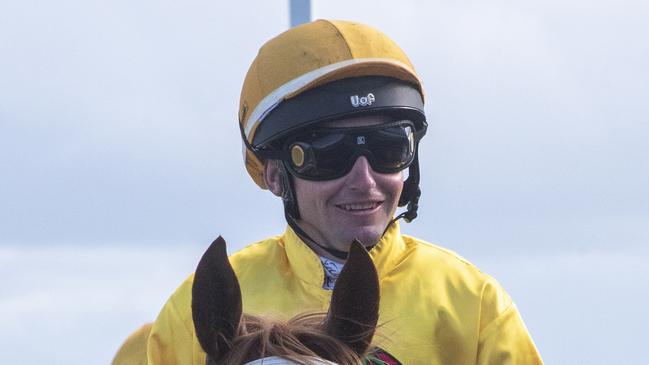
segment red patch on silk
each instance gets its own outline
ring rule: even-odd
[[[386,351],[380,348],[375,349],[370,356],[370,361],[366,364],[371,365],[401,365],[403,364]],[[379,359],[378,360],[373,359]]]

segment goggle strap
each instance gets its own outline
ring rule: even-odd
[[[280,169],[281,186],[282,190],[281,195],[284,207],[285,215],[288,221],[289,216],[295,220],[300,218],[299,212],[292,176],[289,171],[286,165],[287,163],[284,161],[280,161],[279,169]]]
[[[282,150],[266,149],[260,149],[252,145],[248,140],[245,134],[245,131],[242,125],[243,124],[239,124],[239,128],[242,140],[247,149],[253,153],[256,157],[262,161],[270,159],[284,160],[289,157],[287,152]]]
[[[282,150],[266,149],[256,149],[256,154],[260,157],[265,160],[268,159],[272,159],[285,161],[286,160],[290,157],[287,151]]]

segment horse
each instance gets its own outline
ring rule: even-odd
[[[219,236],[204,253],[196,269],[192,290],[192,315],[197,339],[207,356],[207,365],[299,364],[304,365],[336,364],[340,365],[385,364],[379,358],[371,356],[373,339],[379,315],[379,283],[376,269],[366,249],[357,240],[352,243],[346,264],[337,279],[328,313],[300,314],[285,322],[242,313],[242,298],[239,283],[227,256],[225,240]]]

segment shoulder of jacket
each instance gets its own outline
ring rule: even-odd
[[[234,253],[229,256],[230,262],[234,265],[242,259],[247,260],[253,259],[255,258],[267,260],[270,251],[275,250],[281,246],[281,236],[274,236],[269,238],[253,243]],[[194,277],[194,273],[191,273],[176,289],[170,298],[170,302],[185,301],[185,298],[191,297],[191,291]]]
[[[283,249],[281,243],[281,236],[275,236],[251,244],[229,256],[231,263],[235,269],[239,273],[242,267],[251,266],[259,266],[255,263],[263,263],[268,261],[269,256],[273,250]],[[191,297],[194,275],[192,272],[175,290],[166,303],[162,311],[170,313],[175,317],[179,318],[182,322],[186,322],[184,326],[190,326],[189,318],[191,317]],[[254,265],[242,265],[243,262]]]
[[[490,278],[489,276],[468,260],[454,251],[409,235],[402,235],[408,252],[416,253],[420,259],[433,262],[461,270]]]
[[[418,261],[418,265],[433,269],[428,271],[434,272],[435,280],[440,280],[444,277],[455,282],[462,282],[484,301],[488,302],[497,314],[507,309],[512,303],[511,299],[504,289],[495,278],[484,272],[472,263],[453,251],[425,241],[409,236],[404,235],[404,240],[408,251],[412,252],[414,259]]]
[[[230,262],[234,264],[241,260],[252,260],[257,259],[264,260],[268,260],[269,256],[275,253],[284,252],[284,245],[282,236],[273,236],[250,244],[235,252],[229,256]]]

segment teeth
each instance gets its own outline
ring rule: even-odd
[[[340,206],[345,210],[351,211],[356,210],[363,210],[376,208],[375,207],[379,204],[375,202],[367,202],[369,203],[365,203],[345,204]]]

